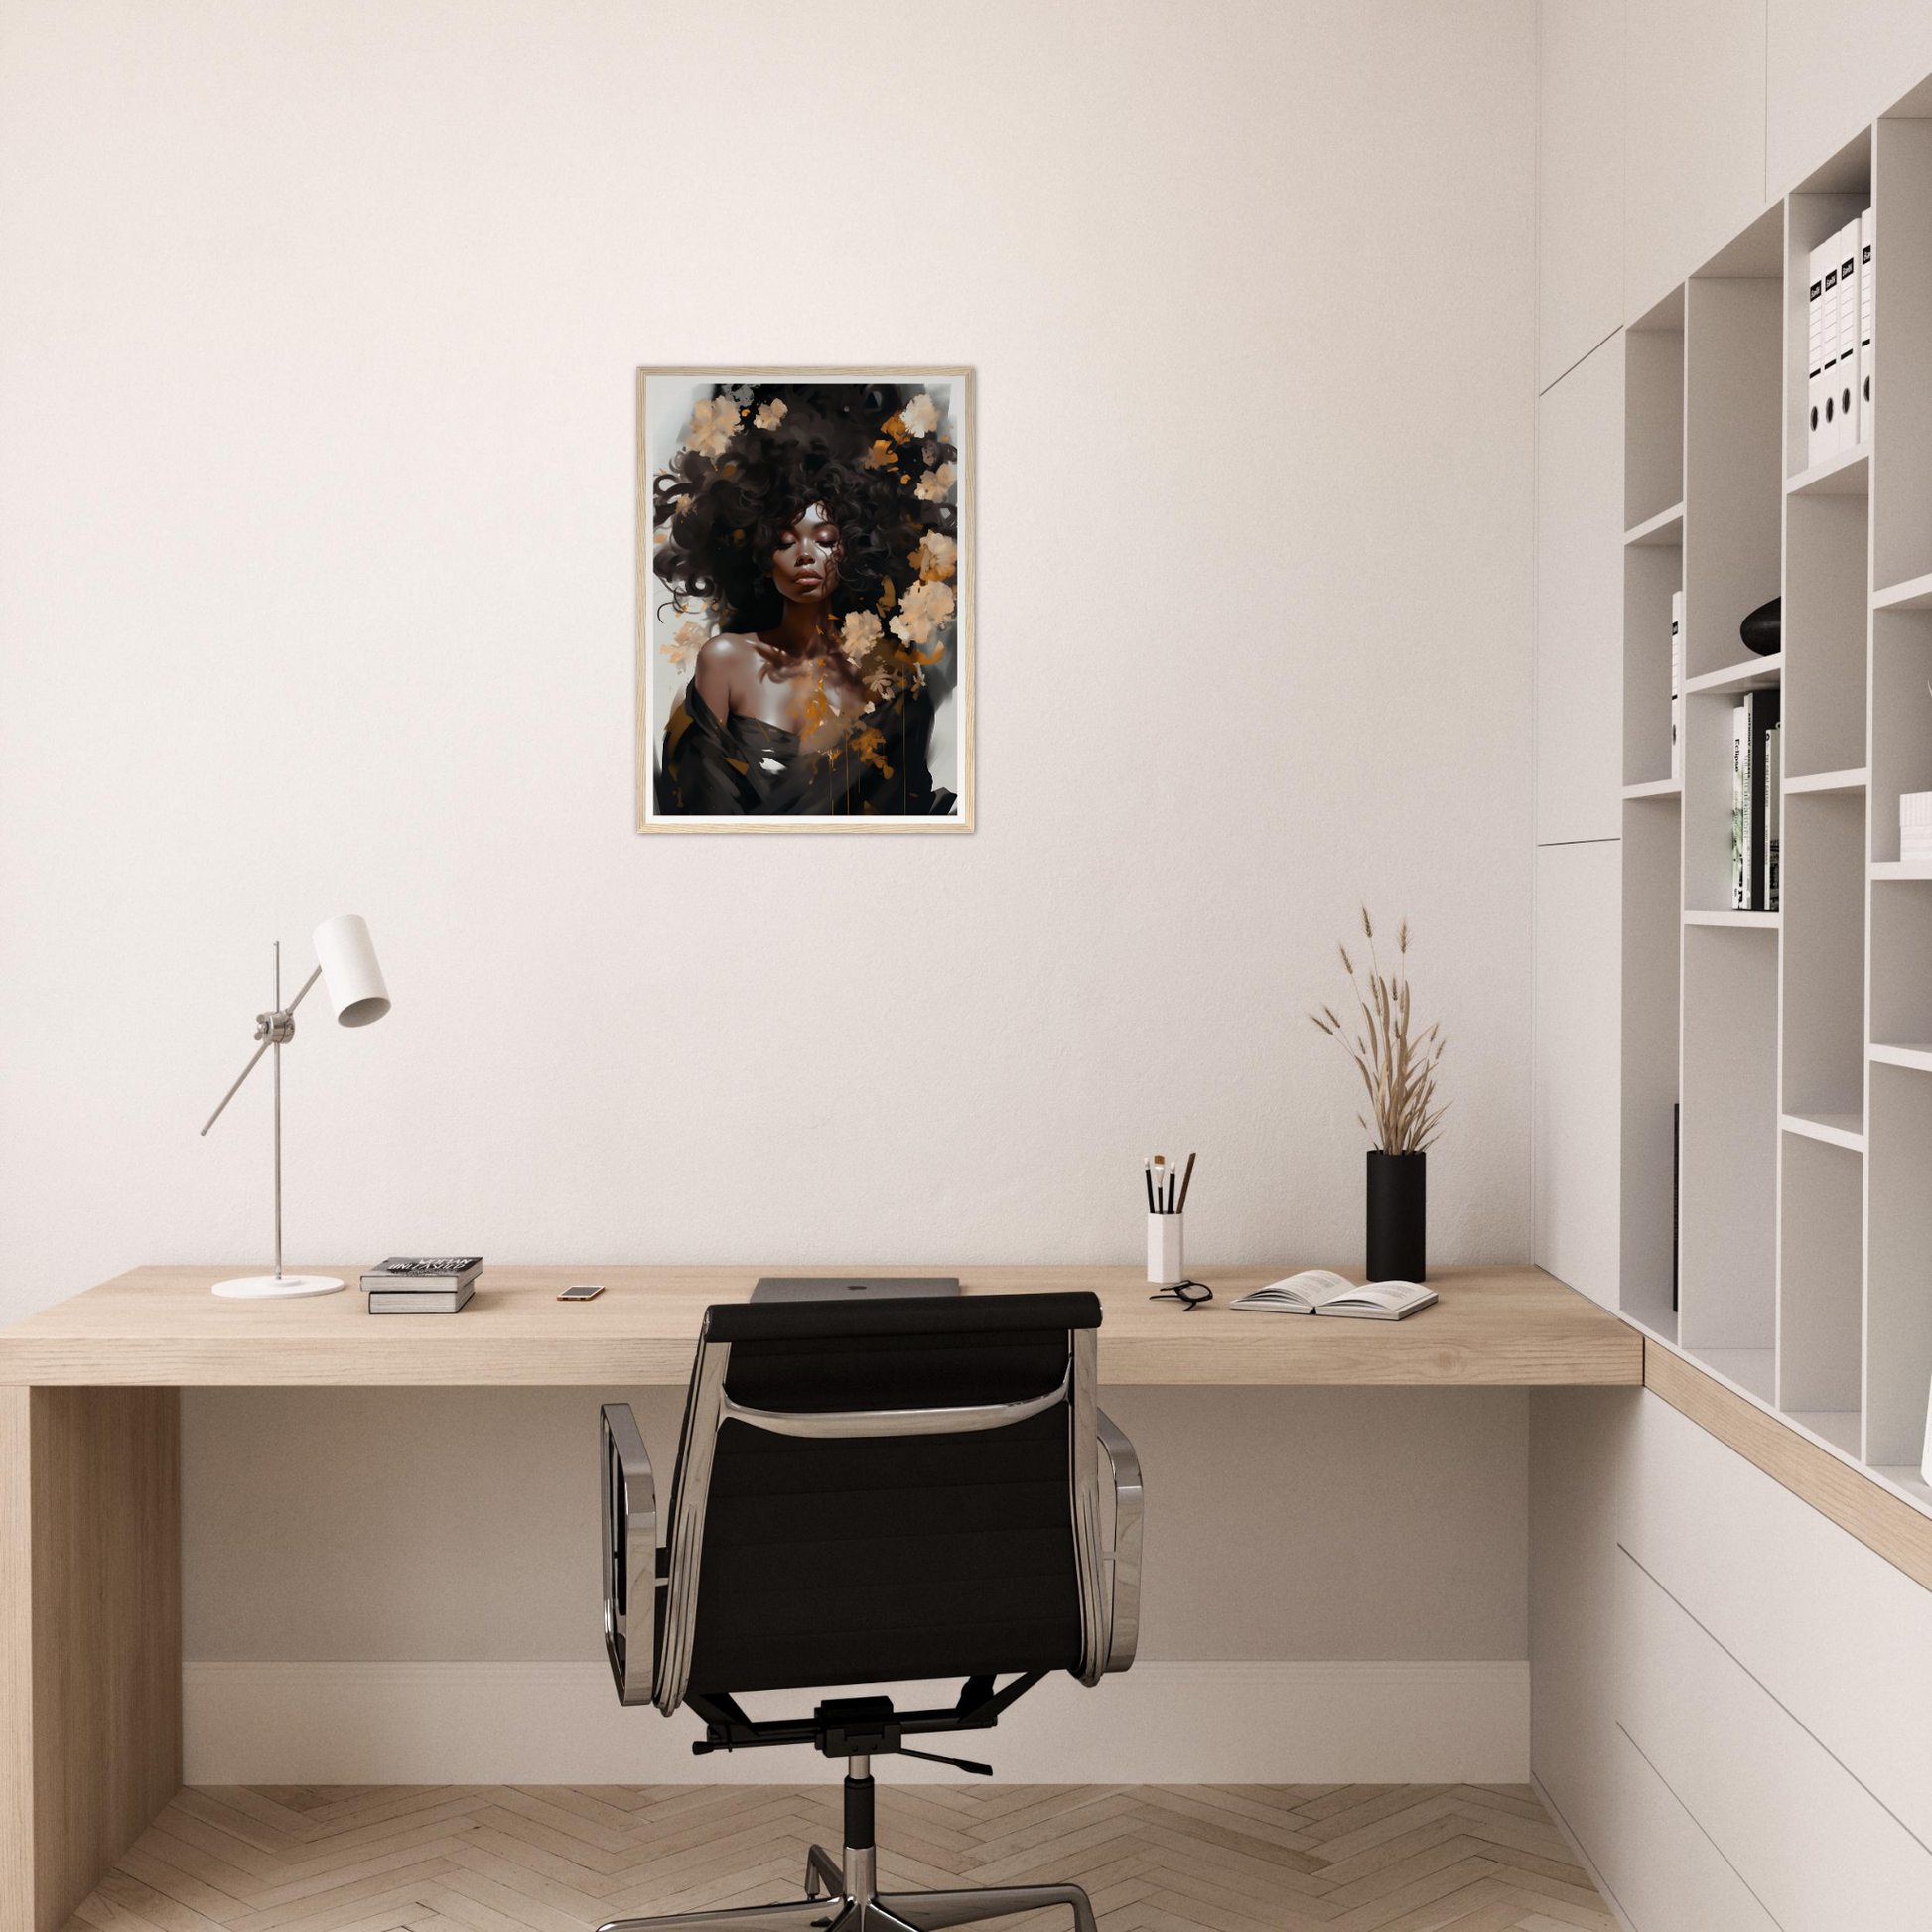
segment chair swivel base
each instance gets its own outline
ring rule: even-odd
[[[610,1921],[599,1932],[940,1932],[1061,1905],[1071,1908],[1076,1932],[1097,1932],[1091,1904],[1082,1887],[1066,1884],[880,1894],[874,1891],[875,1848],[848,1848],[843,1868],[822,1847],[813,1845],[807,1858],[806,1898],[788,1903]]]

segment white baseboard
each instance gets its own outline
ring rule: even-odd
[[[1060,1675],[1035,1688],[992,1731],[959,1734],[957,1753],[991,1761],[1002,1781],[1065,1783],[1170,1782],[1524,1782],[1529,1776],[1529,1667],[1527,1662],[1365,1662],[1144,1663],[1089,1690]],[[824,1772],[798,1749],[691,1756],[698,1721],[618,1706],[605,1666],[587,1663],[189,1663],[184,1666],[186,1781],[194,1784],[651,1783],[809,1782]],[[957,1778],[960,1772],[898,1759],[892,1778]],[[784,1698],[748,1699],[755,1715],[771,1715]],[[900,1705],[934,1701],[928,1686],[897,1698]]]

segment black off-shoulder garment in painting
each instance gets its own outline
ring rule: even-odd
[[[927,762],[934,708],[927,692],[903,692],[860,717],[837,745],[824,752],[800,755],[798,734],[738,714],[720,723],[693,682],[686,685],[666,725],[656,785],[656,810],[660,816],[947,816],[956,810],[955,793],[933,785]]]

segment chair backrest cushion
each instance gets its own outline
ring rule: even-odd
[[[1072,1405],[1064,1401],[1020,1423],[965,1433],[825,1440],[782,1435],[730,1418],[718,1429],[705,1517],[689,1686],[696,1692],[735,1693],[1080,1666],[1081,1629],[1070,1480]],[[745,1408],[796,1412],[961,1407],[1035,1399],[1069,1379],[1070,1331],[1100,1324],[1094,1296],[1048,1294],[891,1302],[718,1306],[708,1312],[705,1341],[731,1343],[724,1393]]]

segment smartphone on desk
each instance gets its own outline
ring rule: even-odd
[[[573,1284],[558,1295],[557,1300],[565,1302],[581,1302],[594,1299],[604,1292],[604,1284]]]

